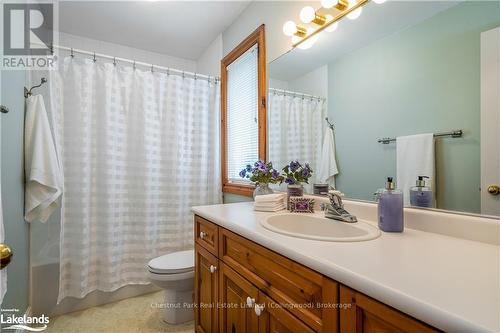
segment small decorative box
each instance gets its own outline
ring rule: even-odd
[[[290,206],[290,210],[291,212],[302,213],[313,213],[314,211],[314,204],[315,200],[313,198],[295,197],[290,197],[289,200]]]

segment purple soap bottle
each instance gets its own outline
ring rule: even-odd
[[[434,202],[433,197],[433,193],[430,187],[426,186],[424,178],[430,179],[426,176],[418,176],[415,186],[410,189],[410,205],[418,207],[427,207],[432,208]]]
[[[378,225],[380,230],[387,232],[403,232],[404,228],[403,194],[400,190],[396,189],[395,184],[392,177],[388,177],[387,180],[386,187],[377,191],[378,205]]]

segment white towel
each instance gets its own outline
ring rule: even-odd
[[[269,212],[276,212],[287,209],[285,205],[281,205],[274,208],[268,208],[254,207],[255,212],[256,211]]]
[[[28,97],[26,103],[25,134],[25,175],[26,179],[25,192],[25,220],[29,222],[37,221],[46,222],[52,213],[59,204],[61,195],[63,190],[63,178],[57,156],[56,151],[42,95]]]
[[[284,201],[286,196],[284,193],[275,193],[273,194],[259,195],[254,198],[255,203],[260,202],[277,202]]]
[[[286,209],[286,195],[283,193],[277,193],[275,194],[260,195],[255,197],[254,208],[257,211],[274,212]]]
[[[323,183],[327,183],[335,187],[335,180],[334,176],[338,174],[338,170],[337,165],[335,154],[335,148],[334,135],[332,129],[328,128],[325,133],[324,138],[322,149],[321,159],[317,176],[317,181]]]
[[[284,205],[285,201],[279,201],[281,202],[271,203],[254,203],[254,208],[273,209]]]
[[[397,181],[396,185],[403,193],[405,206],[410,205],[410,196],[409,192],[410,188],[416,185],[417,176],[429,176],[428,183],[434,193],[434,178],[435,162],[434,139],[433,134],[421,134],[419,135],[397,137],[396,141],[397,145]]]

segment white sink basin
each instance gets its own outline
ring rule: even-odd
[[[272,215],[261,221],[262,226],[271,231],[290,236],[299,238],[337,242],[348,242],[365,241],[374,239],[380,236],[380,231],[375,227],[365,222],[361,221],[354,223],[347,223],[318,216],[311,215],[286,213],[284,214]]]

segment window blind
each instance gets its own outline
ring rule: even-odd
[[[226,117],[227,125],[227,162],[228,178],[229,182],[250,182],[239,176],[239,172],[248,164],[253,164],[258,158],[258,49],[256,44],[227,67],[227,113]]]

